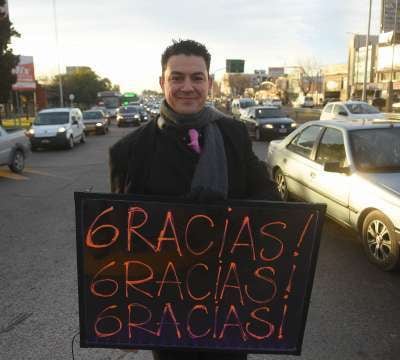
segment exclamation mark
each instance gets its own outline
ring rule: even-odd
[[[285,321],[288,307],[286,303],[284,306],[282,320],[280,325],[278,339],[281,340],[284,338],[283,332],[283,328],[284,322]]]
[[[291,274],[290,275],[288,284],[285,290],[285,292],[284,299],[288,299],[289,296],[292,289],[292,284],[294,273],[295,272],[297,267],[296,266],[294,263],[292,266]]]
[[[299,240],[297,244],[297,250],[294,250],[293,254],[296,258],[299,254],[299,252],[297,251],[301,246],[304,239],[304,237],[314,216],[314,214],[311,214],[303,230]]]

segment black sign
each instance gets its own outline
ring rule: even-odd
[[[195,204],[178,200],[168,201],[153,198],[108,194],[75,193],[76,207],[81,346],[144,349],[185,349],[235,351],[255,353],[277,353],[300,354],[325,209],[325,205],[317,205],[256,201],[231,201],[208,204]]]

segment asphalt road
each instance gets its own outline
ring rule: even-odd
[[[50,150],[33,153],[28,162],[28,170],[21,176],[15,176],[4,167],[0,168],[0,358],[5,360],[72,359],[71,342],[79,327],[75,244],[74,191],[108,192],[108,177],[107,148],[130,129],[120,129],[113,127],[107,136],[90,136],[86,144],[77,146],[72,150]],[[339,359],[344,360],[363,359],[400,360],[400,273],[383,273],[367,262],[356,235],[327,220],[324,228],[305,334],[302,354],[298,359]],[[79,338],[74,341],[75,359],[106,360],[152,359],[150,352],[127,353],[119,350],[85,349],[79,347]],[[291,356],[251,355],[250,360],[273,359],[291,359]],[[265,144],[255,143],[254,148],[257,155],[264,158]]]

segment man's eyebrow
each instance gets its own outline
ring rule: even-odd
[[[170,75],[183,75],[184,77],[185,73],[177,71],[171,71]],[[191,73],[190,76],[196,76],[200,75],[205,76],[205,74],[203,72],[199,71],[200,72]]]

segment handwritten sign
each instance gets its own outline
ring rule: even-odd
[[[300,354],[325,209],[325,205],[318,205],[253,201],[231,201],[208,204],[197,204],[176,200],[168,201],[152,198],[110,194],[75,193],[77,232],[77,243],[81,346],[146,349],[185,349],[235,351],[255,353],[273,353]]]

